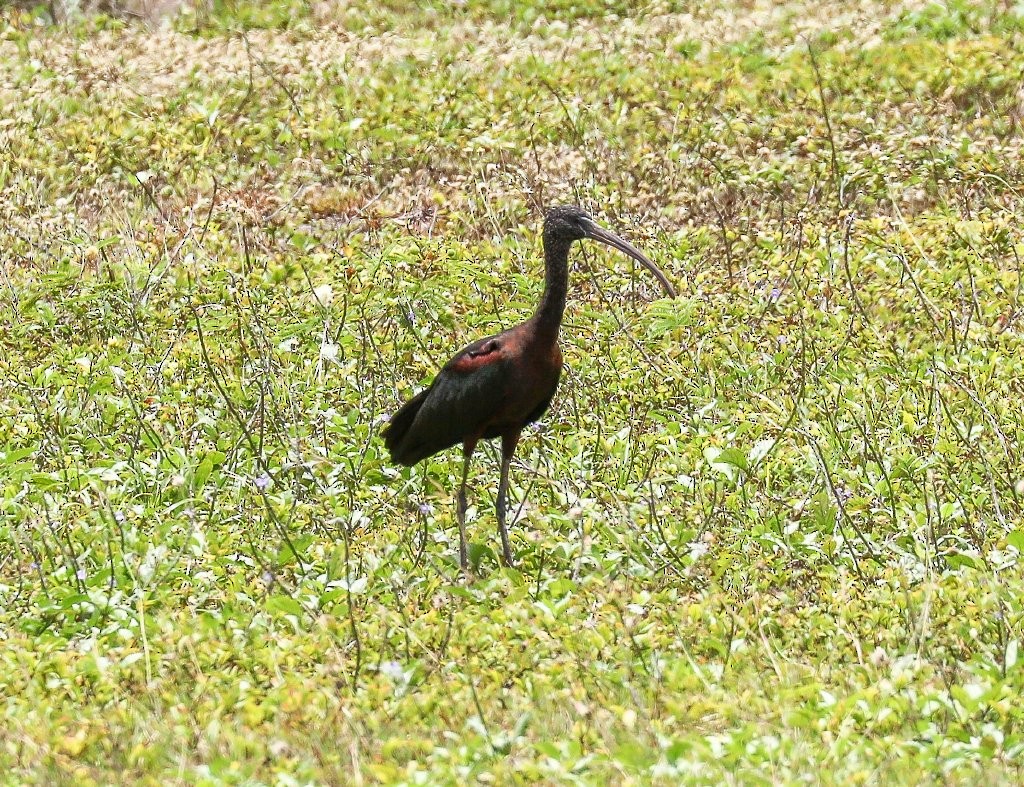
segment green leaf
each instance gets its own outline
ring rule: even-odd
[[[38,446],[34,445],[33,446],[24,448],[11,450],[0,454],[0,464],[8,465],[12,465],[17,463],[21,460],[34,455],[38,449]]]
[[[301,252],[307,252],[316,246],[318,242],[314,237],[305,233],[296,231],[290,237],[290,243]]]
[[[954,569],[963,567],[976,568],[977,564],[973,557],[960,553],[952,553],[945,556],[945,560],[950,567]]]
[[[226,455],[222,452],[218,451],[212,451],[207,453],[196,469],[193,478],[193,484],[195,492],[201,490],[205,485],[214,468],[221,465]]]
[[[821,532],[830,532],[835,526],[838,509],[829,493],[825,491],[819,491],[812,499],[808,510],[815,529]]]
[[[284,595],[274,595],[267,599],[266,604],[267,611],[288,615],[292,615],[301,619],[303,613],[303,609],[300,603],[292,597]]]
[[[283,543],[279,549],[276,558],[277,564],[280,566],[289,565],[295,561],[297,557],[303,557],[314,539],[311,534],[305,533],[292,537],[289,542]]]
[[[726,448],[718,455],[718,463],[726,463],[745,471],[749,468],[747,456],[743,451],[737,448]]]
[[[722,449],[715,447],[709,447],[704,452],[705,458],[714,469],[724,474],[732,481],[737,481],[741,472],[745,472],[748,468],[746,453],[734,447]]]

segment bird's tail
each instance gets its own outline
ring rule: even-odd
[[[383,431],[382,436],[386,447],[390,453],[393,462],[401,465],[410,466],[415,464],[423,458],[417,444],[411,444],[407,439],[411,427],[429,391],[429,387],[418,394],[402,406],[391,419]]]

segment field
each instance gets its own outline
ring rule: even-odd
[[[836,2],[563,0],[535,5],[483,0],[413,3],[210,0],[159,23],[88,12],[54,22],[47,6],[0,9],[0,710],[0,784],[916,783],[991,784],[1024,779],[1024,563],[1024,7],[1009,2]],[[512,470],[514,570],[500,567],[494,510],[499,457],[492,445],[477,454],[470,486],[471,582],[458,572],[455,505],[462,455],[453,449],[409,470],[391,465],[379,434],[389,415],[461,345],[527,318],[543,289],[540,229],[545,205],[578,203],[653,257],[680,291],[674,302],[625,257],[595,244],[574,246],[562,345],[567,367],[550,413],[525,435]]]

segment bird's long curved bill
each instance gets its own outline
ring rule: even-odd
[[[653,262],[631,244],[615,234],[601,227],[595,223],[589,221],[588,237],[612,247],[624,253],[646,267],[659,281],[668,297],[677,298],[677,292],[665,275]]]

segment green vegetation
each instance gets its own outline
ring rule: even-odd
[[[44,7],[0,11],[0,710],[0,773],[8,783],[721,783],[995,783],[1021,780],[1024,674],[1019,653],[1024,612],[1024,311],[1022,285],[1024,16],[1019,5],[920,2],[651,4],[572,0],[545,7],[484,0],[419,4],[216,1],[156,26],[94,14],[53,25]],[[495,553],[496,452],[485,450],[473,468],[470,524],[476,580],[460,582],[453,506],[462,460],[454,450],[411,470],[390,466],[378,434],[383,420],[460,345],[526,317],[541,291],[539,233],[543,205],[577,201],[649,253],[681,290],[678,302],[659,300],[657,284],[609,250],[576,249],[563,347],[568,369],[550,414],[521,442],[512,485],[518,571],[500,568]]]

